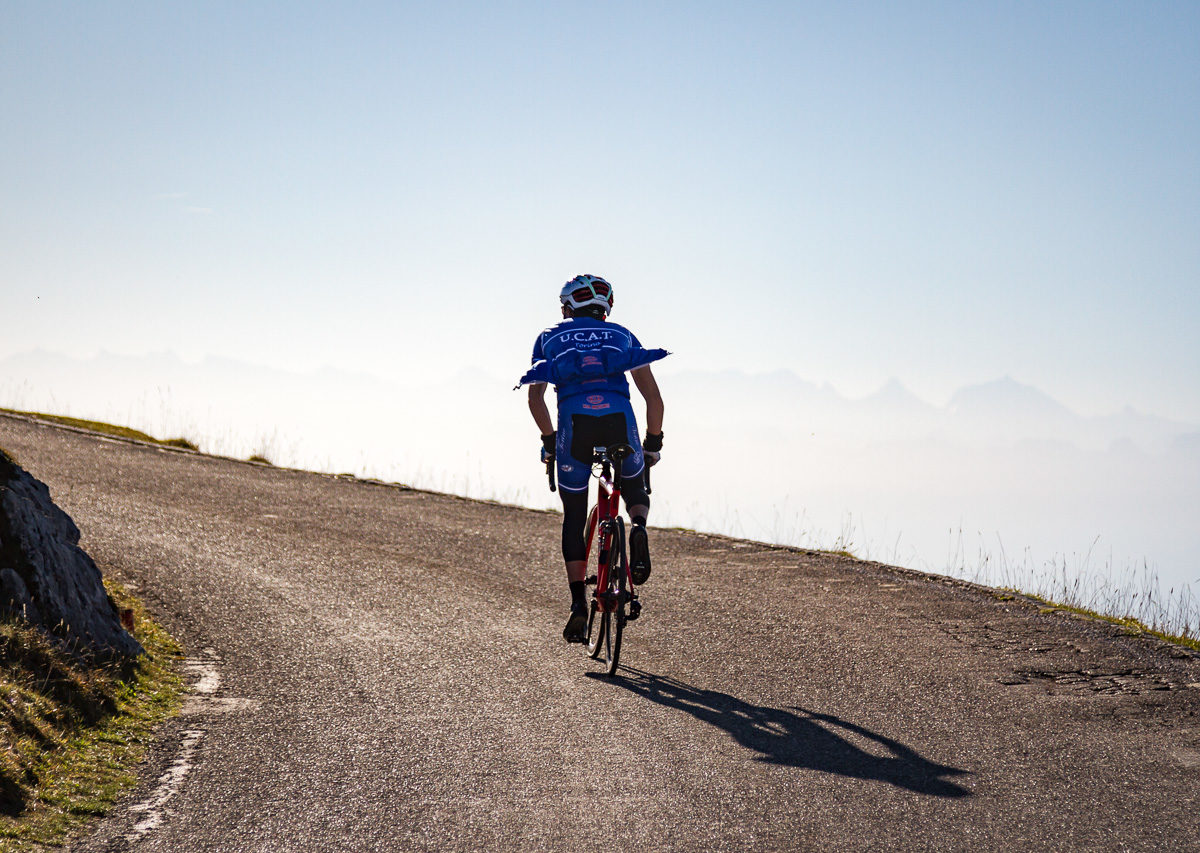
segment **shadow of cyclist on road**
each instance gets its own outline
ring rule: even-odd
[[[745,747],[759,753],[755,760],[787,766],[803,767],[853,778],[880,780],[921,794],[946,797],[969,797],[972,792],[942,777],[961,775],[967,771],[929,761],[904,744],[832,715],[819,713],[798,707],[787,710],[755,705],[717,691],[700,689],[674,679],[622,666],[624,677],[610,682],[664,706],[684,711],[701,720],[726,731]],[[838,730],[872,741],[891,754],[877,755],[856,745],[841,734]]]

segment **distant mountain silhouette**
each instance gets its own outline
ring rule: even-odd
[[[1192,454],[1200,454],[1200,432],[1193,432],[1175,437],[1172,443],[1174,449]]]
[[[1002,379],[966,387],[954,393],[947,406],[948,412],[959,417],[984,418],[1004,418],[1018,413],[1023,417],[1034,417],[1049,421],[1077,417],[1064,406],[1036,388],[1018,382],[1007,376]]]
[[[1131,444],[1145,451],[1160,452],[1173,448],[1178,437],[1197,431],[1197,426],[1136,412],[1130,407],[1112,415],[1085,418],[1040,390],[1009,377],[965,387],[955,392],[944,408],[920,399],[894,377],[870,395],[854,399],[845,397],[828,385],[816,385],[786,370],[754,375],[733,371],[688,371],[663,378],[673,408],[695,402],[697,410],[704,409],[706,420],[723,427],[745,421],[753,411],[769,430],[786,432],[789,427],[808,434],[834,434],[848,439],[884,441],[934,439],[966,443],[1011,444],[1033,440],[1066,443],[1092,451]]]
[[[935,407],[919,398],[908,389],[897,378],[891,378],[877,391],[858,401],[861,404],[873,407],[882,407],[900,411],[930,413],[936,411]]]
[[[961,388],[945,406],[936,406],[916,396],[896,377],[863,398],[848,398],[829,385],[810,382],[785,369],[753,375],[738,371],[664,371],[660,376],[670,411],[694,429],[724,434],[760,435],[786,441],[789,436],[824,436],[840,440],[885,442],[931,440],[994,445],[1033,441],[1064,442],[1089,451],[1134,447],[1154,453],[1193,445],[1199,427],[1125,409],[1103,417],[1082,417],[1037,388],[1007,377]],[[373,407],[392,411],[409,404],[413,385],[391,378],[329,368],[308,372],[282,370],[211,356],[199,362],[187,362],[170,352],[136,356],[103,353],[83,359],[37,350],[0,359],[0,406],[55,409],[61,414],[111,419],[115,407],[130,425],[153,432],[169,428],[153,421],[182,410],[220,421],[222,411],[253,413],[255,422],[278,423],[282,411],[294,422],[337,410],[368,417]],[[495,365],[463,371],[430,384],[439,407],[456,406],[458,398],[487,399],[488,409],[519,420],[524,408],[499,392],[509,390],[521,364],[502,375]]]
[[[852,398],[786,370],[762,374],[678,369],[668,362],[657,373],[666,403],[666,451],[654,485],[655,522],[810,547],[842,547],[852,537],[856,554],[914,566],[962,572],[977,552],[1004,550],[1012,560],[1031,567],[1054,555],[1085,554],[1102,534],[1114,567],[1145,558],[1174,583],[1194,580],[1196,482],[1200,464],[1200,427],[1126,409],[1101,417],[1082,417],[1047,394],[1010,377],[963,387],[944,405],[930,404],[893,377],[869,395]],[[540,446],[522,394],[511,389],[524,364],[492,364],[432,377],[424,364],[373,366],[372,372],[283,370],[216,357],[190,363],[171,353],[133,356],[104,353],[84,359],[37,351],[0,358],[0,405],[122,423],[162,438],[186,436],[206,451],[244,459],[254,452],[282,465],[361,475],[546,509],[559,506],[538,462]]]

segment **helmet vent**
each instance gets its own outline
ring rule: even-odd
[[[613,305],[613,293],[611,285],[603,279],[595,276],[587,275],[580,275],[568,282],[563,288],[560,294],[560,300],[563,304],[576,310],[589,306],[595,306],[603,310],[606,315]]]

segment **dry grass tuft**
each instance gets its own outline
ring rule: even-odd
[[[135,635],[146,651],[135,660],[102,661],[81,659],[69,653],[42,632],[19,619],[0,622],[0,849],[25,849],[34,845],[57,845],[89,819],[105,813],[136,780],[134,772],[157,725],[179,709],[183,688],[175,666],[181,652],[175,641],[149,618],[139,602],[114,584],[109,589],[118,606],[134,610]]]

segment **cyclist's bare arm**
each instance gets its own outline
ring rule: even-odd
[[[664,404],[656,381],[648,364],[630,371],[636,386],[646,402],[646,432],[657,435],[662,432],[662,426],[664,410]]]
[[[547,383],[538,383],[529,385],[528,396],[528,403],[530,411],[542,435],[548,435],[555,432],[555,426],[545,401],[545,395],[547,387]]]

